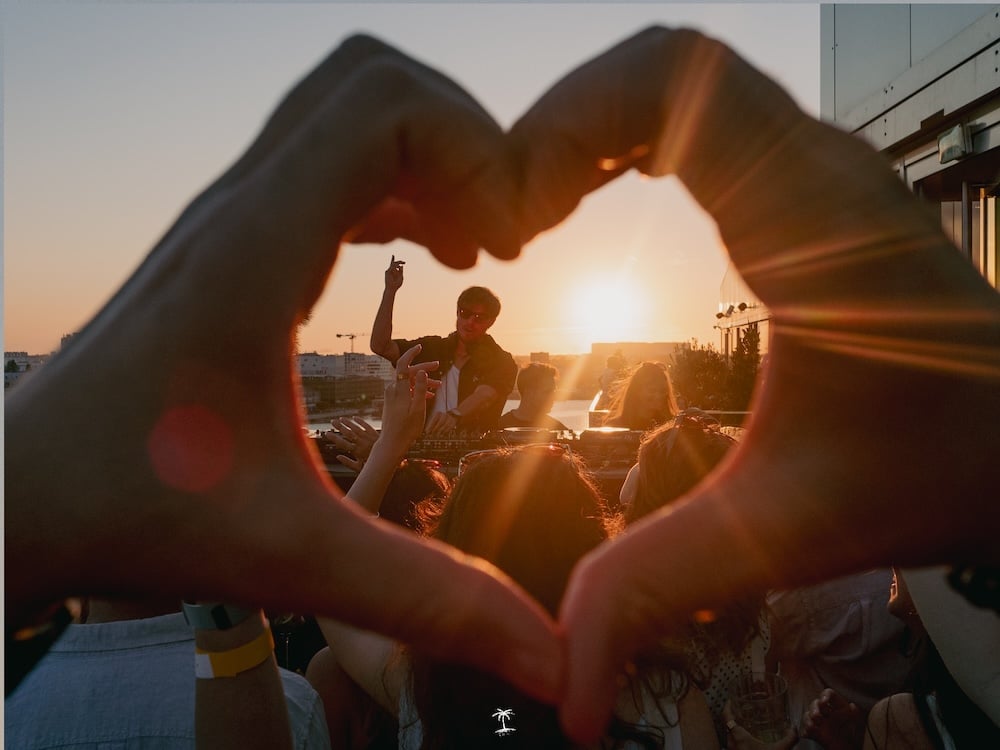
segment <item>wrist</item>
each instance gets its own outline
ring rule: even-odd
[[[248,618],[231,628],[227,630],[194,628],[195,648],[209,652],[217,652],[226,651],[249,643],[266,631],[270,630],[268,622],[262,610],[256,610]]]
[[[207,630],[228,630],[238,625],[253,614],[254,610],[237,607],[217,602],[192,603],[185,601],[181,603],[185,619],[193,628]]]

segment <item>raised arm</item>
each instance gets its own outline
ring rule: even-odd
[[[385,358],[395,365],[401,354],[396,343],[392,339],[392,321],[395,298],[396,294],[403,284],[403,266],[406,262],[401,260],[397,261],[393,255],[385,274],[385,282],[384,291],[373,324],[370,342],[372,352]]]
[[[571,73],[547,92],[513,128],[512,137],[525,167],[525,238],[557,223],[590,191],[632,167],[651,175],[675,173],[716,221],[736,268],[773,314],[766,384],[752,406],[754,417],[739,448],[685,504],[645,522],[583,560],[571,582],[560,614],[570,634],[570,689],[563,713],[566,729],[580,739],[594,738],[604,726],[615,676],[639,646],[669,623],[753,589],[800,584],[877,565],[968,561],[999,562],[1000,506],[994,500],[990,450],[1000,423],[1000,298],[955,251],[932,214],[909,193],[877,153],[858,139],[806,116],[778,86],[720,43],[694,32],[655,28],[639,33]]]
[[[414,440],[419,437],[424,426],[428,385],[427,371],[438,367],[436,361],[410,365],[411,360],[420,352],[420,346],[416,345],[403,354],[397,363],[397,376],[395,381],[386,388],[382,419],[382,430],[358,476],[353,483],[347,497],[370,513],[377,514],[385,493],[397,468]]]

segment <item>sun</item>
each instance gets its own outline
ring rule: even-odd
[[[572,286],[572,297],[570,307],[573,313],[574,327],[580,340],[587,343],[637,340],[645,327],[643,317],[645,301],[643,292],[633,280],[601,276],[594,276]]]

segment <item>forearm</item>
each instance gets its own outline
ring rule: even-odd
[[[496,389],[488,385],[480,385],[467,397],[458,404],[457,408],[461,414],[465,417],[475,414],[492,404],[498,397],[498,393]]]
[[[372,514],[377,515],[385,493],[400,462],[406,456],[406,448],[390,445],[387,440],[379,439],[375,443],[369,456],[348,492],[347,497]]]
[[[399,355],[397,351],[393,357],[392,346],[392,321],[396,291],[386,287],[383,293],[381,301],[373,323],[370,344],[372,352],[388,359],[394,364]]]
[[[294,746],[282,683],[276,662],[272,654],[260,664],[234,676],[196,680],[195,711],[196,748],[229,748],[237,749],[258,747],[279,748]],[[269,626],[260,612],[230,630],[195,630],[195,643],[200,650],[216,653],[230,651],[251,642],[267,630]]]

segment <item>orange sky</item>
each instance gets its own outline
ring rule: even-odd
[[[780,80],[809,112],[819,110],[819,10],[811,4],[428,4],[115,4],[4,6],[4,282],[4,349],[44,353],[57,348],[61,335],[78,329],[127,277],[185,204],[245,147],[281,94],[350,31],[367,30],[456,77],[504,124],[509,124],[562,73],[623,37],[652,22],[696,26],[724,40]],[[406,259],[406,282],[397,299],[394,334],[407,337],[453,330],[455,297],[473,283],[493,288],[505,306],[491,333],[514,354],[585,352],[594,340],[716,340],[713,326],[726,259],[714,227],[674,179],[643,180],[632,174],[589,197],[568,222],[530,244],[517,262],[501,263],[484,256],[474,270],[456,273],[437,264],[424,249],[404,243],[343,248],[331,282],[299,340],[301,351],[342,352],[351,344],[335,333],[357,333],[356,351],[367,351],[367,339],[382,290],[382,274],[391,254]]]

